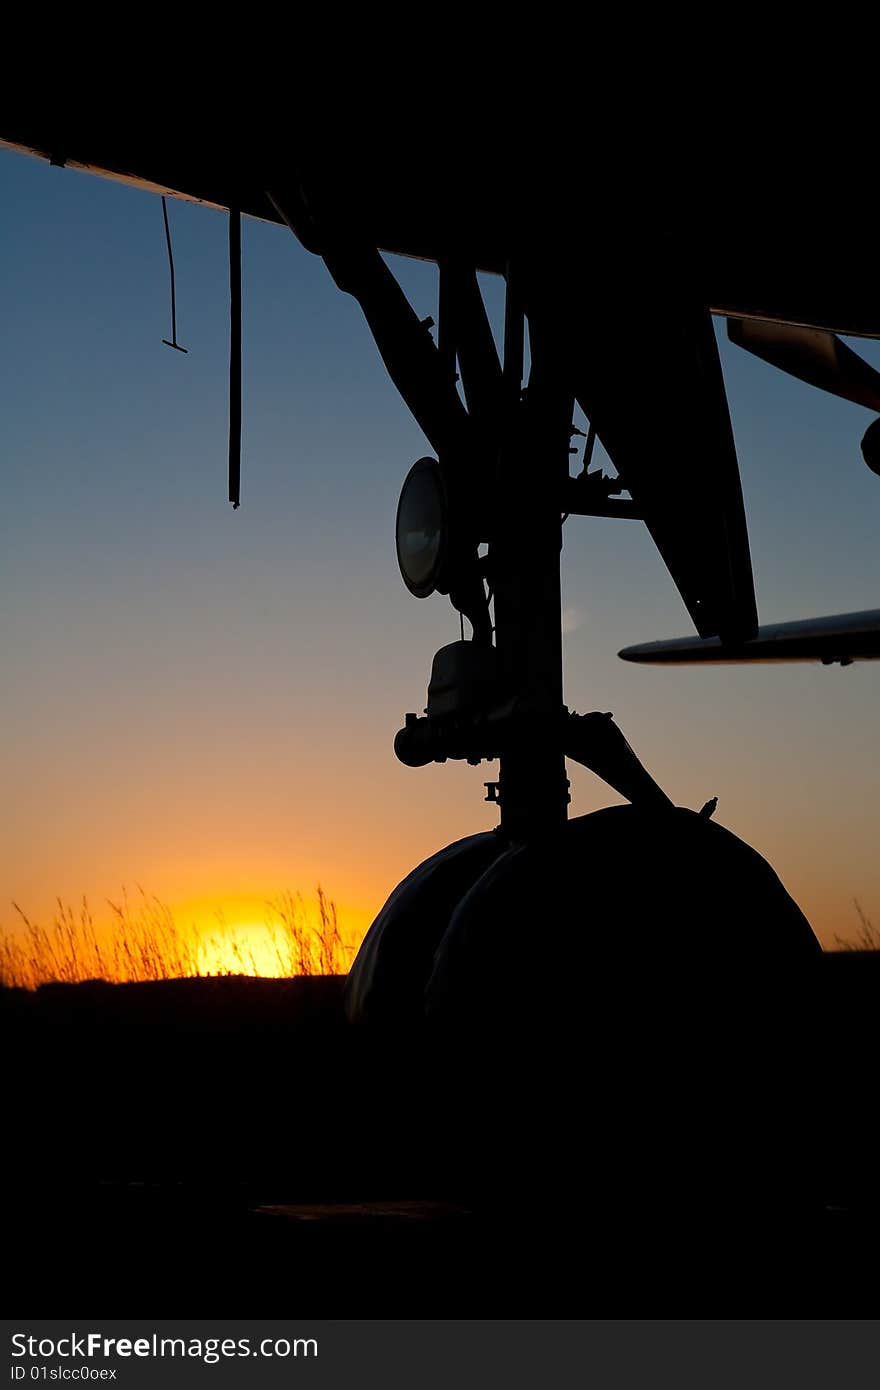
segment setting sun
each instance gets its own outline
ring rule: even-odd
[[[250,923],[230,924],[211,937],[199,941],[199,956],[200,972],[207,975],[236,974],[271,977],[281,974],[277,942],[272,930],[264,923]]]
[[[18,907],[16,930],[0,934],[0,984],[32,989],[46,983],[73,983],[98,979],[116,983],[203,976],[238,975],[275,978],[343,974],[348,970],[361,936],[341,928],[335,903],[319,887],[312,901],[288,890],[263,904],[263,920],[229,920],[228,906],[194,916],[174,911],[140,888],[136,894],[122,893],[116,902],[107,902],[105,915],[96,917],[85,897],[76,908],[58,899],[49,925],[35,920]]]

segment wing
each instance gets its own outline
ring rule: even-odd
[[[824,664],[848,665],[855,661],[880,659],[880,609],[762,626],[753,640],[739,644],[722,643],[718,638],[701,641],[690,638],[645,643],[623,649],[619,654],[626,661],[650,664],[667,664],[820,661]]]

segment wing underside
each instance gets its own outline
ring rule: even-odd
[[[625,660],[638,663],[671,665],[682,664],[789,662],[813,662],[849,664],[855,661],[880,659],[880,609],[762,626],[753,640],[740,644],[723,643],[717,638],[703,640],[688,638],[651,642],[625,648],[618,654]]]

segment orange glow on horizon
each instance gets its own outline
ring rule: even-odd
[[[312,964],[318,964],[318,937],[322,934],[317,900],[286,893],[262,896],[232,895],[219,899],[198,899],[185,901],[174,909],[175,919],[190,929],[198,943],[199,974],[238,974],[274,978],[301,972],[290,967],[304,963],[298,950],[291,951],[289,919],[286,923],[278,908],[283,904],[301,903],[303,925],[316,934],[311,946]],[[375,914],[374,910],[328,901],[338,930],[339,944],[334,958],[335,974],[347,970]]]
[[[172,905],[145,892],[117,892],[109,902],[102,894],[56,904],[23,916],[10,911],[0,916],[0,982],[32,988],[44,983],[103,979],[114,983],[199,976],[236,975],[284,979],[303,974],[346,973],[384,897],[380,892],[369,906],[349,901],[336,902],[318,889],[310,896],[284,890],[264,893],[235,891],[195,897],[168,896]],[[812,882],[809,867],[794,859],[784,876],[826,951],[876,940],[877,918],[865,903],[866,927],[852,898],[840,900],[820,879]],[[807,891],[797,893],[799,878]]]
[[[218,904],[193,900],[175,909],[140,890],[135,894],[125,893],[98,915],[84,898],[74,907],[59,900],[50,917],[39,919],[20,912],[13,923],[3,922],[0,931],[0,982],[32,989],[47,982],[73,983],[98,979],[113,983],[225,975],[277,978],[346,973],[369,923],[368,913],[354,908],[341,913],[331,899],[320,892],[312,900],[287,891],[262,900],[229,897]]]

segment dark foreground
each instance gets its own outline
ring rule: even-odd
[[[380,1037],[344,1025],[339,980],[270,981],[226,979],[129,986],[82,985],[3,993],[6,1122],[3,1243],[14,1312],[171,1316],[510,1317],[734,1316],[876,1317],[880,1191],[876,1175],[876,1008],[880,993],[880,956],[825,956],[811,1044],[814,1151],[801,1154],[791,1202],[779,1186],[742,1207],[726,1183],[657,1183],[653,1152],[676,1143],[663,1129],[664,1106],[654,1106],[650,1125],[627,1129],[626,1181],[605,1180],[591,1157],[604,1145],[603,1114],[590,1101],[593,1078],[616,1063],[593,1052],[573,1069],[584,1087],[565,1084],[566,1123],[557,1128],[530,1080],[498,1079],[509,1112],[484,1123],[473,1108],[458,1117],[437,1071],[447,1062],[413,1037]],[[467,1067],[459,1052],[449,1066]]]

